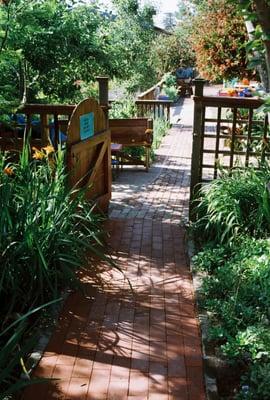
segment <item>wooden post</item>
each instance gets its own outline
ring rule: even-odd
[[[151,148],[151,144],[150,146],[148,145],[145,150],[146,150],[145,153],[146,161],[145,159],[146,172],[150,171],[149,170],[150,164]],[[148,129],[152,131],[152,134],[151,134],[153,137],[153,119],[148,119],[147,124],[147,129]]]
[[[49,125],[49,119],[47,114],[42,113],[40,114],[41,132],[41,138],[42,146],[45,146],[49,144],[50,142]]]
[[[101,76],[96,78],[98,82],[99,86],[99,105],[102,106],[106,119],[107,123],[107,127],[108,126],[109,114],[109,93],[108,86],[109,78],[107,77],[101,77]]]
[[[203,108],[201,102],[195,102],[194,109],[193,135],[192,159],[191,170],[190,196],[190,200],[189,215],[190,220],[194,220],[195,216],[194,213],[194,199],[198,190],[198,185],[200,182],[201,177],[200,176],[202,151],[201,147],[202,143],[202,124]],[[195,87],[195,96],[203,96],[203,92],[205,80],[201,79],[194,79]]]

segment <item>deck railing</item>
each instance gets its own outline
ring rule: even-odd
[[[139,95],[138,96],[138,100],[155,100],[155,94],[158,87],[162,87],[162,86],[164,82],[164,78],[162,78],[158,83],[147,90]]]
[[[220,168],[225,169],[231,169],[235,167],[244,167],[252,164],[255,168],[259,166],[261,161],[270,155],[269,138],[269,130],[268,117],[262,113],[261,117],[255,112],[264,102],[258,98],[225,97],[215,96],[203,96],[204,80],[195,80],[194,113],[193,140],[191,177],[191,199],[193,199],[202,182],[216,178],[219,174]]]
[[[136,100],[135,105],[136,103],[138,117],[152,117],[154,118],[163,117],[169,121],[170,119],[170,108],[173,102],[174,101],[168,100]]]
[[[19,114],[23,114],[25,118],[24,122],[17,122],[16,119],[9,130],[10,131],[7,136],[4,131],[0,133],[0,143],[2,149],[21,148],[23,143],[23,136],[22,132],[26,129],[26,135],[33,131],[31,135],[32,144],[43,146],[48,144],[49,142],[53,142],[53,144],[57,149],[60,131],[65,133],[70,117],[76,105],[51,105],[27,104],[17,112]],[[34,131],[38,131],[38,134],[34,133]],[[54,135],[51,135],[52,131]]]

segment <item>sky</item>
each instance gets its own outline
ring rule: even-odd
[[[155,19],[155,23],[159,26],[162,26],[162,22],[165,13],[175,12],[178,8],[177,5],[179,2],[179,0],[141,0],[142,4],[151,2],[156,7],[157,11],[157,15]],[[104,5],[105,4],[110,5],[110,0],[103,0]]]
[[[178,8],[177,5],[179,2],[179,0],[159,0],[153,2],[157,7],[158,14],[157,15],[155,19],[155,21],[158,26],[162,25],[162,20],[164,17],[164,13],[169,13],[177,11]]]

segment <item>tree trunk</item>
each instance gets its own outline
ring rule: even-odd
[[[266,63],[268,79],[268,82],[270,82],[270,6],[267,0],[254,0],[254,3],[256,7],[256,12],[259,24],[261,25],[263,31],[264,37],[264,42],[266,53],[265,55],[266,59]],[[269,86],[268,84],[267,90],[269,90]]]

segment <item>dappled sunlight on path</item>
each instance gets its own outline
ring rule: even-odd
[[[25,391],[23,400],[47,400],[52,399],[79,400],[142,400],[146,399],[153,400],[205,400],[200,333],[196,315],[193,287],[185,250],[185,229],[179,224],[187,220],[189,189],[191,143],[191,129],[175,127],[164,140],[151,173],[128,171],[120,174],[119,181],[115,183],[109,221],[105,224],[110,236],[108,242],[113,258],[123,272],[113,269],[109,271],[99,263],[99,280],[95,279],[87,267],[80,272],[84,292],[73,293],[68,297],[60,317],[57,328],[47,347],[44,355],[35,371],[35,376],[55,378],[49,384],[35,385]]]

